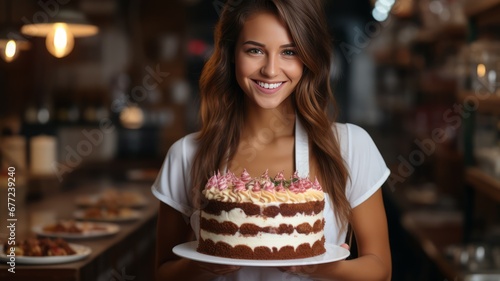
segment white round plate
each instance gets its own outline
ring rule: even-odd
[[[32,228],[33,232],[38,235],[46,237],[62,238],[69,239],[81,239],[101,237],[116,234],[121,228],[116,224],[109,223],[89,222],[75,222],[75,225],[79,228],[83,230],[81,233],[63,232],[55,232],[45,231],[43,226],[36,226]],[[95,227],[100,229],[94,229]]]
[[[287,266],[296,266],[318,264],[333,262],[345,259],[349,256],[350,252],[346,249],[336,245],[329,244],[325,244],[326,253],[315,257],[299,259],[277,260],[258,260],[238,259],[224,258],[200,253],[196,251],[198,243],[197,241],[192,241],[177,245],[173,248],[173,252],[177,255],[181,257],[197,261],[206,262],[217,264],[244,266],[274,267]]]
[[[89,247],[81,245],[69,243],[68,245],[77,253],[73,255],[61,256],[15,256],[15,262],[21,264],[30,264],[35,265],[52,264],[67,263],[80,260],[90,255],[92,251]],[[9,262],[11,258],[7,256],[4,251],[3,245],[0,245],[0,260],[4,262]]]
[[[100,217],[86,217],[85,214],[85,210],[78,210],[74,212],[74,218],[78,219],[79,220],[98,221],[103,222],[125,222],[132,221],[136,220],[140,218],[140,212],[134,210],[130,210],[128,214],[125,216]]]

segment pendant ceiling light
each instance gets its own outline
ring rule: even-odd
[[[12,23],[11,16],[12,11],[11,6],[11,1],[6,1],[5,13],[6,23],[0,27],[0,56],[3,60],[7,62],[11,62],[17,58],[20,50],[24,50],[29,49],[30,43],[24,38],[19,34],[18,30],[14,28]]]
[[[7,62],[11,62],[17,58],[21,50],[26,50],[30,48],[30,43],[19,35],[18,31],[13,28],[7,27],[0,30],[0,56],[3,60]]]
[[[61,9],[56,16],[50,18],[48,22],[44,23],[33,23],[22,26],[21,31],[24,34],[29,36],[46,37],[46,46],[49,52],[54,56],[58,58],[64,57],[70,53],[74,46],[74,38],[92,36],[98,33],[98,27],[89,23],[83,14],[78,11],[70,9]]]

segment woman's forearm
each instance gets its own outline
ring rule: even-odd
[[[177,260],[169,261],[164,263],[157,268],[156,277],[156,281],[177,280],[182,280],[180,279],[189,280],[193,280],[208,281],[217,276],[215,276],[203,270],[198,267],[188,259],[179,259]]]

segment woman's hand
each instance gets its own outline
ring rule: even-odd
[[[348,250],[350,250],[350,246],[348,244],[344,243],[339,246]]]
[[[202,262],[192,261],[197,266],[201,269],[207,272],[217,276],[230,274],[231,273],[237,271],[241,268],[240,266],[228,265],[215,264]]]
[[[306,276],[316,269],[322,265],[316,265],[310,266],[312,265],[308,265],[306,266],[297,266],[281,267],[277,267],[280,271],[303,276]],[[343,244],[339,246],[348,250],[350,249],[349,245],[345,244]]]

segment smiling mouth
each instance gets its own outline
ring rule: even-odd
[[[260,81],[254,80],[254,82],[262,88],[267,89],[275,89],[281,86],[284,82],[268,83]]]

